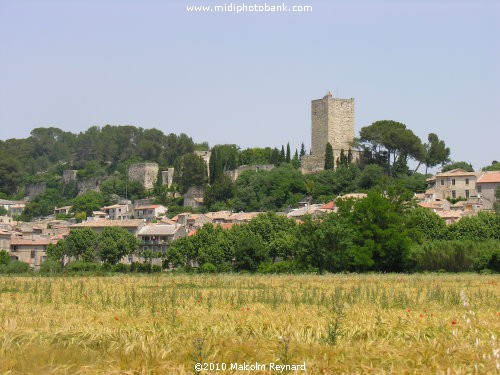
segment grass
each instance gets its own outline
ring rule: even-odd
[[[500,366],[498,337],[500,332],[500,276],[464,274],[390,275],[327,275],[323,276],[181,275],[90,277],[0,277],[0,373],[19,374],[193,374],[197,357],[212,363],[248,363],[307,364],[307,374],[459,373],[498,373]],[[250,373],[243,371],[200,372],[203,373]],[[256,371],[251,374],[273,373]]]

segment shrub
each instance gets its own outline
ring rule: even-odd
[[[131,267],[129,264],[119,263],[115,265],[114,264],[112,271],[113,269],[113,272],[125,273],[129,273],[131,271]]]
[[[414,246],[411,249],[407,261],[408,270],[419,271],[435,271],[444,270],[450,272],[480,271],[484,269],[490,269],[496,272],[500,272],[500,267],[499,263],[500,255],[500,241],[493,240],[481,242],[462,240],[464,241],[436,241]]]
[[[40,269],[40,273],[45,275],[56,274],[62,272],[62,267],[61,262],[54,260],[46,260],[41,264]]]
[[[14,274],[27,273],[31,271],[30,265],[27,263],[22,262],[18,261],[13,261],[6,265],[1,265],[0,268],[0,273],[9,274]]]
[[[65,268],[67,272],[91,272],[98,271],[100,267],[101,266],[97,263],[93,262],[88,262],[77,260],[79,261],[74,261],[68,264],[67,264]]]
[[[200,267],[199,271],[202,273],[215,273],[217,272],[217,268],[214,264],[207,262],[209,263],[205,263]]]
[[[281,261],[274,263],[270,262],[262,263],[258,266],[257,272],[263,274],[291,274],[297,272],[297,266],[295,262],[289,261]]]

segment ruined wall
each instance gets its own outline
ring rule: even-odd
[[[40,182],[38,183],[29,183],[25,185],[25,196],[26,196],[32,199],[46,190],[46,183],[44,182]]]
[[[227,171],[226,170],[225,174],[232,179],[233,183],[240,176],[242,172],[249,170],[257,171],[260,170],[270,170],[274,168],[274,165],[243,165],[233,170]]]
[[[168,168],[167,171],[163,171],[161,172],[162,176],[162,185],[166,185],[168,189],[172,185],[173,181],[174,173],[174,168]]]
[[[77,178],[77,170],[64,170],[63,172],[62,179],[63,183],[67,183],[71,181],[75,181]]]
[[[82,194],[88,191],[99,191],[99,189],[100,185],[103,180],[99,178],[93,177],[95,178],[84,179],[86,180],[81,180],[77,182],[77,186],[78,194]]]
[[[158,176],[159,167],[157,163],[134,163],[136,164],[131,164],[128,170],[128,177],[130,181],[136,181],[140,183],[147,189],[152,189],[157,180]]]

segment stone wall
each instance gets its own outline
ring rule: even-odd
[[[71,181],[75,181],[77,178],[77,170],[64,170],[63,172],[62,179],[63,183],[67,183]]]
[[[40,182],[38,183],[29,183],[25,185],[25,196],[26,196],[32,199],[46,190],[46,183],[44,182]]]
[[[197,207],[201,206],[204,194],[204,186],[191,186],[193,187],[189,187],[188,191],[184,194],[184,206]]]
[[[128,170],[128,177],[130,181],[136,181],[140,183],[147,189],[152,189],[157,180],[158,176],[159,167],[157,163],[134,163],[136,164],[131,164]]]
[[[233,182],[237,180],[237,179],[241,174],[243,172],[249,170],[255,171],[262,170],[270,170],[274,168],[274,165],[243,165],[233,170],[227,171],[226,170],[225,174],[232,179]]]
[[[174,172],[174,168],[168,168],[167,171],[162,171],[162,185],[166,185],[168,189],[172,184],[173,182]]]
[[[82,194],[88,191],[99,191],[100,185],[102,181],[100,178],[95,177],[87,179],[78,181],[77,184],[78,194]]]

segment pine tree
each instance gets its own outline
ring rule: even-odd
[[[286,152],[286,163],[290,163],[291,162],[291,158],[290,147],[289,143],[287,143]]]
[[[325,162],[324,169],[327,170],[333,170],[334,166],[334,158],[332,145],[328,142],[326,146],[325,153]]]

